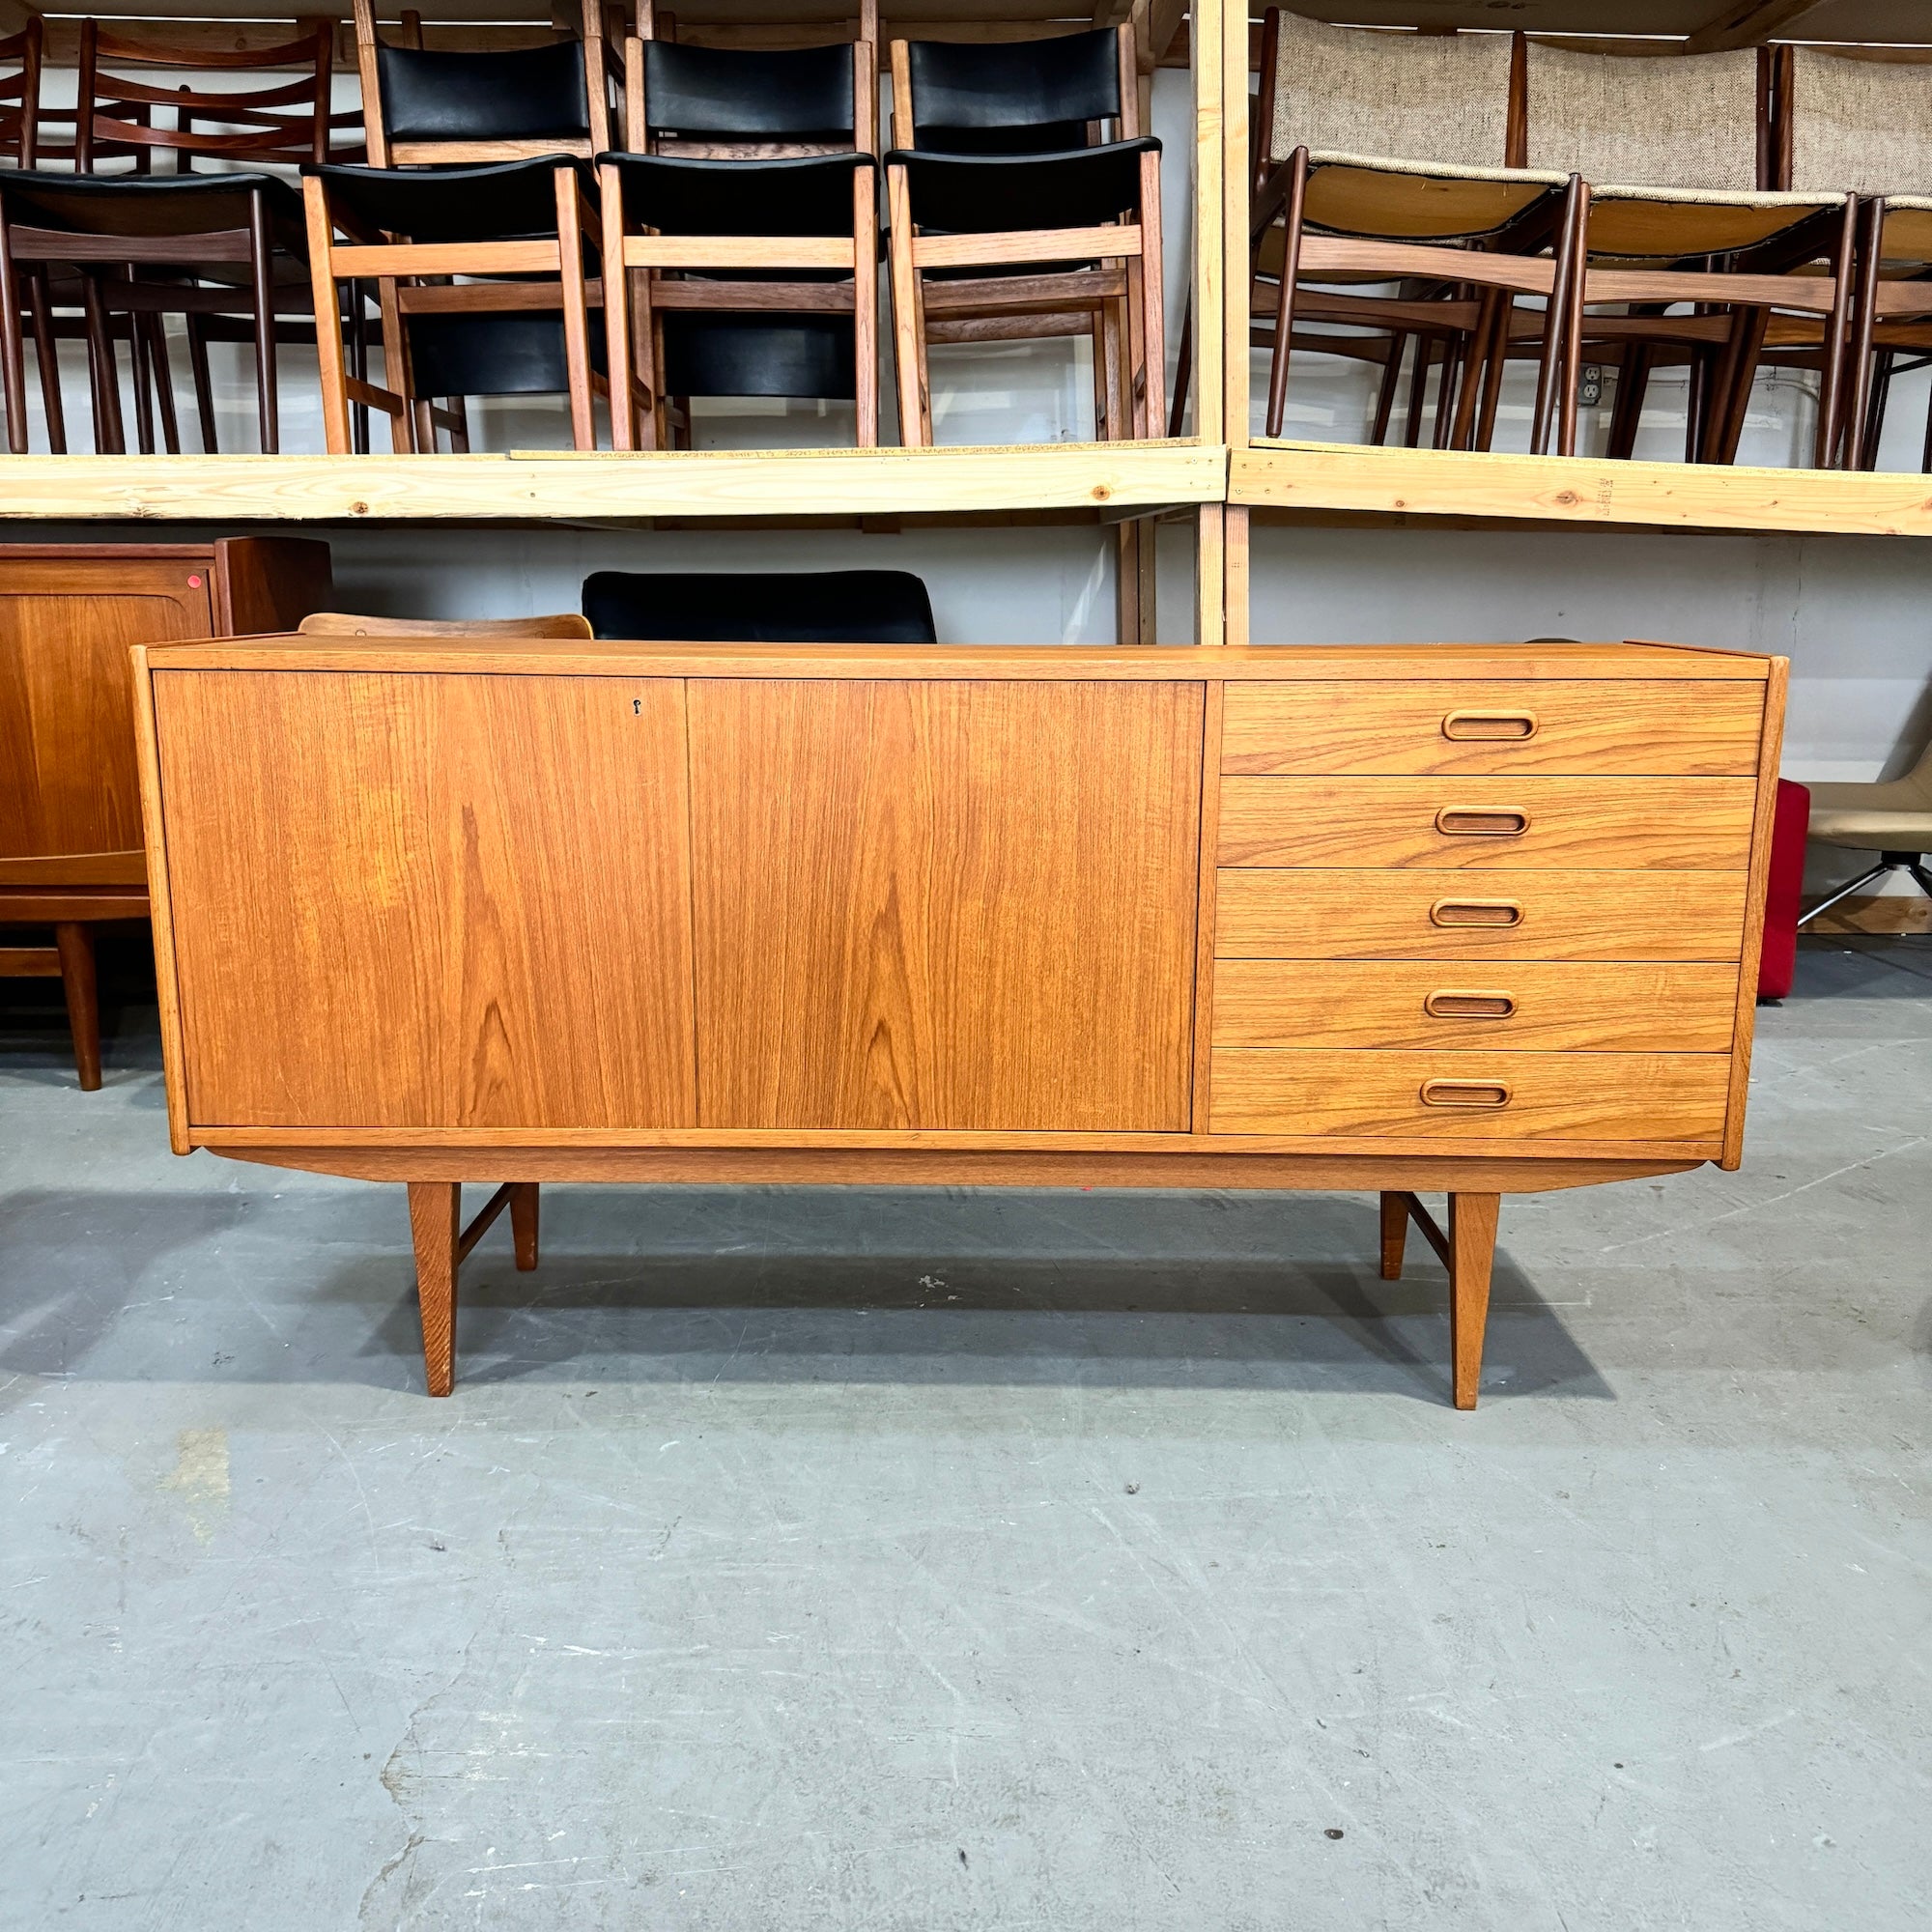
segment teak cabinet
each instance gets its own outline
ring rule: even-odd
[[[100,1085],[91,923],[147,917],[149,910],[128,648],[138,643],[284,629],[328,601],[330,554],[324,542],[243,537],[200,544],[0,546],[0,924],[53,924],[57,945],[0,948],[0,975],[63,978],[81,1085],[91,1091]]]
[[[1656,645],[1120,650],[664,646],[315,639],[152,646],[136,652],[173,1146],[410,1184],[430,1388],[450,1389],[455,1267],[497,1211],[510,1208],[521,1264],[535,1264],[538,1183],[548,1179],[1378,1189],[1386,1273],[1413,1218],[1451,1265],[1456,1402],[1474,1405],[1499,1195],[1739,1162],[1784,661]],[[469,1232],[458,1222],[459,1182],[474,1175],[503,1182]],[[1435,1187],[1452,1197],[1446,1230],[1414,1198]]]

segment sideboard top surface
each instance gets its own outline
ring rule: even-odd
[[[1773,659],[1757,654],[1650,642],[1477,644],[1279,645],[1246,648],[1073,646],[957,646],[652,643],[618,640],[543,642],[502,638],[308,638],[290,635],[156,645],[145,651],[152,670],[405,671],[711,677],[1009,680],[1293,681],[1449,678],[1766,680]]]

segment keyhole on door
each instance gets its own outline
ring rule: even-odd
[[[633,703],[634,715],[641,715],[641,698],[634,698]]]

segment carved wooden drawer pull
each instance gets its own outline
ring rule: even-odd
[[[1529,814],[1523,810],[1508,808],[1461,808],[1447,807],[1439,810],[1435,821],[1437,832],[1446,836],[1502,838],[1520,837],[1527,832],[1530,823]]]
[[[1517,1001],[1508,992],[1480,990],[1439,989],[1429,994],[1423,1003],[1425,1012],[1430,1016],[1455,1019],[1506,1018],[1513,1016],[1517,1009]]]
[[[1422,1084],[1419,1094],[1423,1104],[1431,1106],[1486,1109],[1503,1108],[1511,1102],[1512,1091],[1506,1083],[1466,1080],[1434,1079]]]
[[[1442,721],[1441,731],[1445,738],[1458,741],[1483,741],[1488,740],[1520,741],[1533,738],[1538,728],[1538,716],[1533,712],[1502,712],[1460,710],[1448,713]]]
[[[1432,905],[1430,916],[1432,923],[1440,927],[1479,927],[1499,928],[1519,926],[1523,922],[1523,909],[1520,903],[1506,900],[1442,899]]]

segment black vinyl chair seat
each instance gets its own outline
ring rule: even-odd
[[[468,51],[408,48],[380,43],[376,51],[384,129],[389,141],[584,140],[590,137],[583,44],[573,38],[512,50]]]
[[[855,328],[852,317],[839,315],[669,311],[663,315],[663,383],[666,394],[682,397],[758,397],[856,401]]]
[[[244,173],[165,176],[104,176],[0,170],[0,193],[6,196],[10,218],[25,225],[83,235],[162,241],[248,228],[254,197],[265,201],[274,246],[305,256],[305,232],[299,196],[285,180],[267,174]]]
[[[429,397],[544,395],[568,393],[569,379],[562,316],[554,312],[434,313],[406,316],[413,390]],[[603,316],[594,310],[586,317],[592,366],[602,373],[606,365]]]
[[[583,172],[583,163],[560,155],[485,164],[385,168],[338,163],[304,164],[301,173],[323,181],[332,208],[372,227],[404,236],[418,243],[456,243],[555,238],[557,229],[554,173],[565,164]]]
[[[964,156],[924,150],[894,150],[885,156],[888,165],[904,166],[913,221],[926,233],[968,234],[1081,227],[1104,224],[1139,211],[1141,156],[1161,153],[1155,137],[1141,138],[1047,154]]]
[[[760,159],[708,159],[617,153],[597,156],[619,177],[626,221],[653,228],[666,235],[804,237],[850,236],[853,229],[853,175],[875,164],[871,156],[843,152],[832,155]]]
[[[665,138],[850,143],[854,137],[853,51],[850,43],[801,49],[716,49],[650,39],[643,43],[645,95],[652,132]]]
[[[937,641],[930,599],[923,580],[905,571],[860,570],[852,571],[763,573],[594,573],[583,583],[582,609],[598,639],[646,641],[920,644]]]

